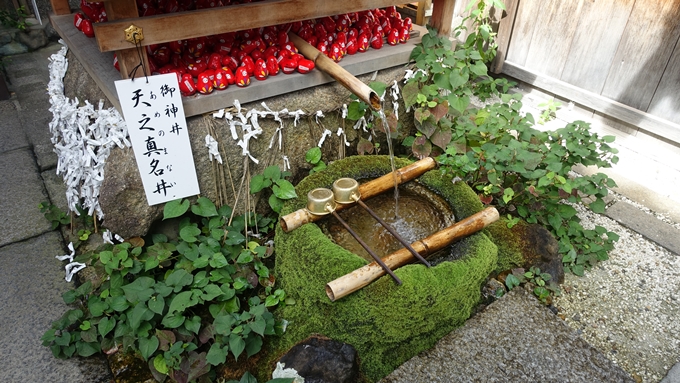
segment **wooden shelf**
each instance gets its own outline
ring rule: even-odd
[[[280,73],[263,81],[252,80],[248,87],[242,88],[233,85],[222,91],[215,91],[208,95],[198,95],[182,98],[186,117],[197,115],[230,106],[237,100],[241,103],[247,103],[332,82],[332,78],[316,69],[311,73],[303,75],[298,73],[287,75]],[[95,39],[87,38],[73,26],[73,16],[69,15],[51,16],[52,25],[113,105],[120,110],[120,104],[116,92],[114,82],[121,79],[121,75],[113,66],[113,52],[100,52]],[[415,45],[421,41],[421,36],[427,31],[422,27],[414,26],[414,33],[407,43],[394,46],[385,45],[381,50],[370,49],[366,52],[345,57],[339,64],[355,76],[406,64]]]

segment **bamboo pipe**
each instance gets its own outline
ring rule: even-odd
[[[418,177],[427,171],[435,168],[435,161],[430,156],[399,169],[395,170],[398,185]],[[387,174],[358,186],[362,199],[367,200],[388,190],[394,186],[394,179],[392,173]],[[284,216],[280,220],[280,224],[284,232],[287,233],[305,224],[316,221],[324,217],[323,215],[316,215],[310,214],[306,208],[304,208]],[[338,205],[336,209],[338,211],[345,209],[355,204],[345,204],[343,205]]]
[[[287,33],[291,41],[302,55],[314,62],[316,68],[328,74],[358,97],[378,112],[381,108],[380,97],[373,90],[350,73],[303,39],[292,32]]]
[[[489,207],[484,210],[462,220],[443,230],[411,244],[413,248],[425,257],[447,246],[456,240],[463,238],[479,231],[499,219],[499,213],[495,208]],[[325,288],[327,295],[333,302],[350,294],[368,285],[385,274],[384,270],[375,262],[373,262],[328,283]],[[414,261],[414,257],[407,249],[403,248],[381,259],[392,270]]]

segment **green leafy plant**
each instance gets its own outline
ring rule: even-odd
[[[313,167],[308,174],[312,174],[323,170],[326,168],[326,164],[322,160],[322,155],[320,147],[312,147],[306,152],[305,157],[306,162],[307,162],[313,166]]]
[[[541,108],[541,114],[537,123],[542,125],[549,121],[550,121],[556,118],[556,112],[562,104],[553,98],[546,102],[538,104],[538,107]]]
[[[6,9],[0,11],[0,23],[5,26],[11,28],[15,28],[24,31],[29,25],[26,21],[26,18],[29,16],[25,7],[26,6],[21,6],[13,12]]]
[[[603,174],[571,178],[569,173],[574,165],[609,167],[618,161],[617,150],[608,145],[615,140],[613,136],[600,137],[590,131],[588,123],[577,121],[557,130],[542,132],[533,128],[535,122],[532,114],[520,114],[522,95],[506,93],[512,84],[503,79],[494,79],[488,75],[486,65],[495,55],[494,35],[489,31],[486,10],[489,5],[501,7],[497,0],[488,2],[480,1],[468,18],[475,27],[464,42],[452,48],[450,40],[430,30],[410,56],[416,62],[414,76],[408,80],[402,92],[406,106],[414,109],[416,133],[404,141],[416,157],[437,156],[442,171],[465,181],[478,191],[483,203],[496,205],[501,214],[508,217],[507,224],[510,228],[521,218],[530,223],[541,223],[558,238],[565,268],[578,275],[607,256],[618,236],[603,229],[587,230],[583,228],[572,204],[579,203],[586,197],[592,200],[588,205],[594,212],[603,213],[605,205],[602,199],[616,183]],[[469,99],[474,96],[483,101],[493,96],[501,101],[479,108],[471,106]],[[554,101],[548,108],[556,109],[560,104]],[[455,31],[458,36],[466,28],[462,26]]]
[[[413,77],[409,79],[402,91],[406,108],[414,108],[415,125],[417,130],[415,136],[408,137],[402,144],[411,147],[414,155],[420,158],[441,154],[451,142],[454,119],[464,113],[469,106],[473,96],[483,101],[508,90],[512,84],[503,78],[494,79],[488,75],[487,63],[495,57],[495,34],[491,32],[490,25],[485,10],[487,6],[484,1],[479,1],[477,8],[464,20],[471,20],[477,29],[469,34],[464,43],[451,47],[451,42],[446,36],[438,36],[436,30],[432,29],[422,38],[422,43],[416,46],[410,56],[415,62],[415,71]],[[465,31],[462,23],[454,32],[456,36]],[[492,4],[499,6],[500,2],[493,0]]]
[[[193,205],[186,200],[171,201],[165,205],[164,218],[179,218],[178,239],[170,242],[163,234],[152,235],[147,246],[138,248],[127,242],[104,246],[92,256],[91,265],[107,275],[100,283],[87,282],[63,294],[64,302],[76,305],[56,321],[41,339],[56,357],[88,356],[100,352],[110,353],[131,350],[147,361],[154,376],[160,381],[166,377],[181,383],[189,382],[210,373],[213,367],[224,363],[229,355],[236,360],[244,356],[249,357],[260,351],[265,336],[280,334],[284,331],[284,323],[275,319],[269,309],[285,301],[285,293],[279,289],[271,293],[275,280],[267,264],[273,250],[248,237],[247,222],[255,222],[261,232],[266,233],[272,220],[251,213],[251,217],[238,216],[228,223],[233,211],[228,205],[217,209],[210,200],[201,197]]]
[[[56,229],[61,225],[65,225],[70,223],[70,218],[68,214],[49,202],[50,201],[44,201],[39,204],[38,207],[41,213],[43,213],[46,219],[50,221],[52,226],[52,230]]]
[[[353,100],[348,107],[347,119],[355,124],[364,117],[366,125],[366,129],[373,134],[376,130],[386,134],[390,134],[390,138],[394,134],[398,134],[398,120],[392,111],[383,109],[379,112],[374,110],[367,104],[359,99],[354,95],[351,95]],[[359,155],[370,154],[379,151],[380,147],[378,142],[372,141],[361,136],[356,148]],[[367,85],[374,90],[379,97],[384,97],[388,85],[379,81],[373,81]]]
[[[270,206],[275,212],[279,213],[285,200],[291,199],[297,197],[294,186],[289,181],[283,178],[291,175],[291,173],[287,171],[281,171],[278,166],[271,166],[266,168],[262,174],[255,175],[251,180],[250,185],[250,192],[254,194],[268,188],[271,189],[271,194],[268,201]]]
[[[513,269],[511,274],[507,274],[505,281],[508,291],[524,283],[528,283],[533,288],[532,290],[534,294],[539,300],[545,304],[548,303],[548,299],[551,295],[558,296],[562,293],[558,285],[553,281],[550,274],[541,272],[540,268],[532,267],[526,272],[523,268]]]

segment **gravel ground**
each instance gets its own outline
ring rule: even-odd
[[[582,338],[624,369],[640,382],[659,382],[673,365],[680,361],[680,284],[680,257],[649,241],[639,234],[624,227],[608,217],[596,214],[577,206],[585,227],[602,226],[621,235],[614,250],[610,252],[610,259],[597,265],[582,278],[568,274],[562,287],[563,294],[553,302],[559,310],[558,314],[571,327],[577,330]]]

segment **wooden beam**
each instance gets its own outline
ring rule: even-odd
[[[550,77],[535,72],[511,62],[506,61],[503,67],[503,74],[510,76],[574,102],[585,106],[640,128],[655,135],[662,137],[680,145],[680,125],[642,111],[600,95]]]
[[[135,67],[141,63],[142,65],[135,73],[135,77],[138,76],[150,75],[148,59],[145,48],[140,47],[139,49],[135,48],[133,44],[124,40],[124,29],[130,26],[128,22],[126,27],[119,31],[120,35],[127,44],[123,49],[117,49],[116,54],[119,64],[122,79],[127,79]],[[133,18],[138,18],[138,12],[137,5],[135,0],[113,0],[104,2],[108,20],[115,20]],[[95,37],[99,43],[102,38],[95,31]]]
[[[71,14],[71,11],[70,6],[68,0],[50,0],[50,2],[53,12],[54,15],[64,15]]]
[[[287,75],[281,73],[275,76],[271,76],[265,81],[252,81],[248,87],[242,88],[235,86],[206,95],[197,94],[189,97],[183,97],[184,112],[187,117],[217,110],[233,105],[235,100],[243,104],[309,88],[320,85],[333,82],[333,78],[317,70],[305,74],[296,73]],[[57,16],[53,15],[50,21],[69,48],[113,105],[120,111],[120,105],[114,82],[122,77],[120,73],[113,68],[113,52],[100,53],[93,39],[88,38],[74,27],[72,15]],[[421,42],[421,36],[427,32],[424,28],[416,25],[408,42],[392,47],[386,47],[378,50],[370,49],[365,53],[346,56],[339,64],[355,76],[371,73],[387,68],[406,64],[415,45]]]
[[[505,0],[506,12],[499,9],[497,10],[506,14],[501,18],[496,40],[498,45],[496,56],[491,65],[491,71],[494,73],[500,73],[501,71],[507,54],[514,25],[516,12],[519,4],[519,0]]]
[[[430,21],[430,25],[437,29],[439,31],[439,35],[449,36],[451,31],[454,11],[456,3],[456,0],[438,0],[434,2],[432,15]]]
[[[111,21],[104,23],[96,23],[94,27],[99,47],[102,52],[129,48],[131,44],[124,39],[123,30],[133,23],[142,28],[145,38],[142,44],[148,45],[248,29],[352,12],[376,8],[380,8],[403,3],[403,1],[387,0],[307,1],[303,0],[265,0],[265,1],[177,13],[151,16],[149,17]]]

